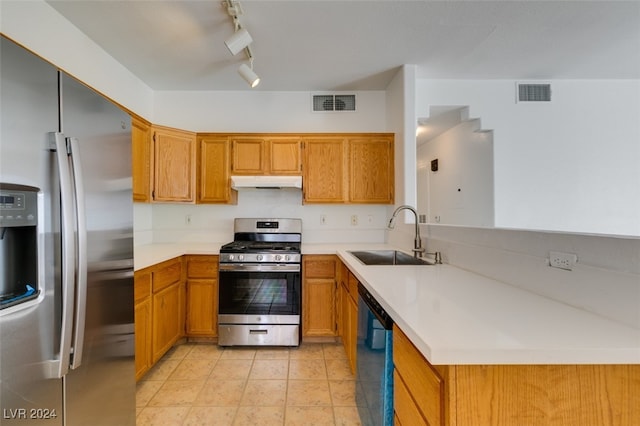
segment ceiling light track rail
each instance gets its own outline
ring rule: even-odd
[[[241,24],[238,17],[244,13],[240,2],[233,0],[226,0],[222,2],[222,6],[226,8],[228,14],[232,19],[235,30],[234,34],[225,40],[225,44],[233,56],[243,50],[250,64],[242,63],[238,69],[239,73],[252,88],[258,86],[260,79],[253,69],[254,56],[250,44],[254,41],[249,33]]]

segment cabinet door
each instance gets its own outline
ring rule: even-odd
[[[392,137],[362,137],[349,139],[349,168],[350,172],[349,201],[355,203],[392,204],[394,199],[394,164],[393,141]]]
[[[218,288],[217,283],[217,279],[189,279],[187,282],[187,334],[190,336],[217,337],[217,292]]]
[[[424,418],[423,423],[431,425],[445,425],[444,387],[445,383],[442,377],[420,353],[413,345],[409,339],[398,327],[394,325],[393,334],[393,355],[395,370],[395,376],[402,385],[394,393],[395,398],[394,407],[397,415],[404,424],[406,419],[412,418],[417,413]]]
[[[275,175],[300,175],[302,170],[301,157],[301,149],[300,151],[301,141],[299,137],[292,138],[274,138],[268,140],[269,152],[269,173]]]
[[[231,191],[229,179],[230,173],[230,144],[227,137],[203,137],[198,139],[198,165],[197,169],[198,185],[197,203],[233,203],[237,202],[236,191]]]
[[[232,174],[257,175],[264,174],[267,165],[266,156],[266,141],[261,137],[232,137]]]
[[[304,140],[303,179],[303,203],[342,203],[346,201],[345,192],[346,187],[345,146],[345,139],[341,137],[333,138],[308,138]]]
[[[180,336],[180,283],[178,282],[167,287],[153,295],[153,310],[152,314],[153,320],[153,331],[152,346],[153,354],[152,361],[155,363],[167,352]]]
[[[135,321],[135,372],[136,380],[138,380],[148,371],[151,366],[152,361],[151,357],[152,327],[151,328],[152,320],[151,298],[145,300],[136,304],[134,309]]]
[[[154,130],[154,188],[153,197],[155,201],[188,202],[195,202],[195,173],[196,169],[195,158],[195,133],[157,127]]]
[[[303,290],[304,297],[303,318],[303,336],[335,336],[336,331],[335,312],[335,281],[332,279],[305,279]]]
[[[218,279],[218,256],[208,255],[188,255],[185,259],[186,261],[187,278],[187,300],[186,304],[187,312],[187,335],[191,336],[206,337],[217,337]]]
[[[335,311],[337,258],[332,255],[305,255],[303,259],[303,305],[302,312],[304,336],[336,336],[336,316]]]
[[[347,309],[348,313],[347,317],[346,332],[348,335],[347,356],[352,371],[355,375],[356,369],[356,358],[357,338],[358,316],[358,307],[357,302],[350,297],[347,297]]]
[[[133,200],[140,202],[149,202],[151,199],[151,174],[153,159],[151,147],[151,138],[150,140],[151,129],[149,124],[135,117],[132,120],[132,184]]]

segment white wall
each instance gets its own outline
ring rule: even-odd
[[[384,241],[386,221],[386,206],[350,205],[302,205],[302,196],[299,190],[252,189],[239,192],[238,205],[221,206],[217,205],[180,205],[176,204],[152,205],[153,243],[181,242],[225,243],[233,240],[233,219],[237,217],[265,217],[269,218],[288,217],[301,218],[303,226],[303,243],[344,243],[351,242],[378,243]],[[357,216],[357,225],[351,225],[351,215]],[[191,223],[187,224],[185,220],[186,215],[191,215]],[[325,223],[321,223],[321,216],[325,217]]]
[[[324,112],[312,112],[312,92],[267,92],[246,90],[244,91],[213,91],[207,92],[185,91],[157,91],[155,96],[153,122],[160,124],[200,132],[387,132],[385,117],[385,91],[349,92],[356,95],[356,111]]]
[[[108,54],[45,2],[40,0],[20,1],[1,0],[0,5],[0,31],[5,35],[106,96],[128,109],[146,118],[151,119],[153,107],[153,92],[148,86]]]
[[[417,117],[428,116],[430,105],[470,105],[470,116],[481,118],[484,128],[494,130],[495,180],[495,223],[498,227],[626,235],[640,235],[640,121],[640,80],[583,81],[552,81],[552,103],[515,103],[515,82],[502,80],[455,81],[451,80],[417,80]]]
[[[427,216],[428,223],[490,227],[494,225],[493,138],[491,132],[478,132],[478,120],[461,122],[436,137],[427,139],[423,136],[418,135],[417,164],[418,212]],[[438,171],[431,171],[431,160],[438,160]]]

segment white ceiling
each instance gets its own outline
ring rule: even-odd
[[[154,90],[230,90],[329,91],[384,90],[402,64],[416,64],[418,77],[441,79],[640,79],[640,1],[496,1],[322,0],[240,0],[244,12],[238,19],[253,37],[254,70],[262,77],[257,89],[250,89],[237,73],[237,68],[246,58],[242,52],[233,57],[223,43],[235,30],[221,0],[143,1],[49,0],[53,7]]]

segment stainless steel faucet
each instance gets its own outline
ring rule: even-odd
[[[422,257],[425,250],[422,245],[419,226],[418,215],[417,211],[412,206],[406,205],[401,205],[395,209],[391,218],[388,224],[388,229],[393,229],[395,224],[395,219],[398,213],[402,210],[409,210],[414,213],[415,219],[415,226],[414,247],[412,250],[414,253],[414,257]]]

